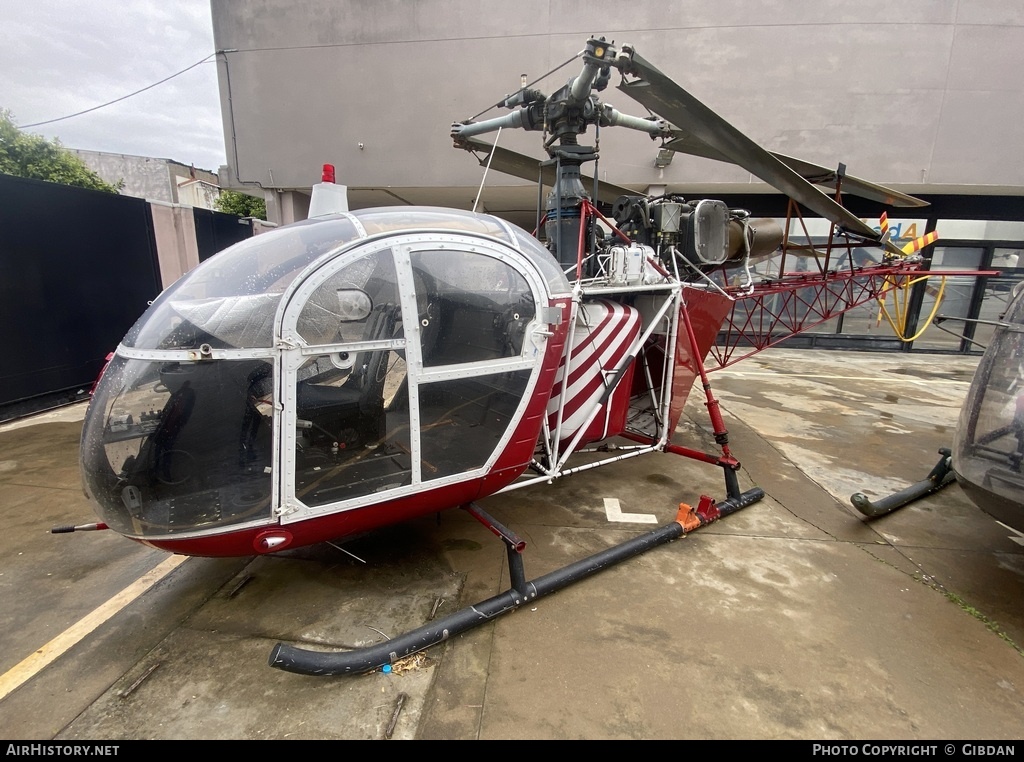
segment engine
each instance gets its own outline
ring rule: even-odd
[[[783,240],[783,230],[775,220],[764,218],[752,219],[746,210],[729,209],[723,201],[707,199],[688,201],[676,194],[661,197],[621,196],[614,203],[612,213],[617,226],[638,245],[651,247],[666,264],[676,256],[692,269],[706,271],[721,266],[738,266],[750,258],[762,258],[775,252]]]

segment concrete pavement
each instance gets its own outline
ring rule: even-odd
[[[230,560],[188,559],[14,689],[10,677],[41,649],[169,557],[107,532],[50,536],[51,525],[91,520],[76,474],[80,409],[0,428],[0,488],[9,518],[0,556],[0,588],[4,595],[0,731],[6,738],[80,740],[164,738],[493,739],[519,738],[644,739],[1018,739],[1024,714],[1024,546],[965,498],[957,484],[889,516],[867,521],[848,502],[855,490],[877,497],[924,478],[947,446],[977,358],[818,351],[770,350],[712,376],[742,469],[740,486],[760,485],[768,496],[752,507],[443,643],[391,673],[335,678],[301,676],[270,669],[265,660],[277,640],[340,649],[378,641],[506,589],[509,577],[501,543],[464,512],[453,511],[362,538],[340,549],[326,545],[272,557]],[[669,455],[650,455],[486,500],[482,506],[525,539],[528,579],[647,530],[652,526],[609,521],[605,500],[618,499],[622,512],[654,514],[661,525],[674,519],[677,503],[724,493],[718,469]],[[691,400],[676,440],[688,446],[714,450],[701,400]]]

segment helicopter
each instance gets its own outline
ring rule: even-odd
[[[967,496],[980,508],[1001,523],[1019,532],[1024,532],[1024,477],[1020,468],[1024,462],[1024,296],[1024,289],[1018,284],[1000,320],[995,323],[993,335],[981,358],[958,422],[951,451],[950,468]]]
[[[443,510],[462,508],[487,526],[506,545],[511,589],[378,646],[338,653],[311,651],[280,642],[271,652],[270,666],[308,675],[359,674],[390,663],[754,504],[765,496],[761,488],[740,489],[736,457],[708,376],[710,364],[724,367],[874,298],[916,274],[922,262],[842,206],[842,192],[895,206],[921,207],[923,201],[845,173],[765,151],[630,48],[592,36],[581,54],[583,70],[550,96],[526,85],[499,103],[511,112],[494,120],[453,122],[450,137],[486,168],[535,179],[550,190],[533,233],[489,213],[414,206],[349,210],[339,194],[314,195],[310,218],[238,243],[204,262],[163,292],[125,336],[95,385],[81,435],[81,471],[100,522],[53,530],[109,529],[166,552],[203,556],[251,556],[339,540]],[[722,469],[725,495],[680,504],[677,520],[535,580],[526,580],[522,539],[479,507],[481,499],[654,452],[677,454]],[[589,128],[621,127],[645,133],[668,149],[738,164],[791,197],[785,226],[713,199],[645,195],[596,179],[597,150],[579,141]],[[703,393],[718,450],[709,453],[672,441],[691,388]],[[542,132],[547,158],[540,161],[485,142],[478,136],[507,128]],[[615,69],[622,77],[619,89],[653,113],[648,118],[627,115],[598,99]],[[828,239],[796,242],[804,208],[830,222]],[[786,257],[811,261],[815,268],[789,272]],[[766,262],[775,268],[767,278],[756,272]],[[857,258],[865,249],[881,252],[877,258]]]
[[[1019,284],[1013,288],[1006,308],[996,321],[936,315],[936,326],[949,319],[993,326],[992,339],[984,349],[959,415],[951,447],[939,449],[939,461],[924,479],[892,494],[873,500],[862,492],[854,493],[850,499],[854,507],[870,519],[881,517],[954,483],[958,483],[968,498],[979,508],[1001,524],[1018,534],[1024,531],[1024,376],[1024,288]]]

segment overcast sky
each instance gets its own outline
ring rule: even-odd
[[[18,126],[54,119],[88,109],[147,87],[193,64],[214,52],[209,0],[0,0],[0,108],[10,110]],[[165,158],[215,171],[226,161],[214,57],[208,61],[161,85],[97,111],[47,125],[26,128],[28,132],[59,139],[66,147]]]

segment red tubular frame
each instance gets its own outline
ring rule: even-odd
[[[786,276],[781,280],[755,285],[749,294],[735,296],[736,302],[724,325],[724,334],[711,352],[717,369],[729,366],[797,334],[817,326],[853,308],[878,298],[919,271],[916,263],[899,263],[892,265],[820,274]],[[741,347],[750,350],[736,354]]]
[[[730,499],[740,495],[736,474],[740,465],[730,450],[728,432],[717,400],[711,388],[709,373],[732,365],[793,336],[822,324],[854,308],[884,296],[890,290],[902,287],[925,272],[935,276],[989,276],[999,273],[984,271],[923,271],[921,259],[887,259],[880,264],[854,267],[853,249],[872,243],[850,238],[831,225],[827,242],[821,247],[814,245],[798,205],[791,201],[788,209],[778,277],[755,284],[723,287],[722,292],[734,301],[718,331],[717,342],[711,343],[706,364],[687,306],[681,310],[680,329],[685,328],[693,366],[699,376],[716,442],[721,448],[721,454],[706,453],[669,442],[664,445],[664,451],[723,468]],[[596,218],[602,221],[626,244],[633,242],[589,200],[583,199],[580,205],[580,225],[575,275],[578,282],[583,278],[583,263],[588,251],[587,231]],[[797,249],[813,250],[815,271],[806,273],[786,273],[787,254]],[[794,221],[798,221],[808,242],[805,247],[788,243]],[[626,438],[647,444],[656,444],[650,437],[634,433],[624,433]],[[664,276],[670,275],[659,263],[652,262]]]

